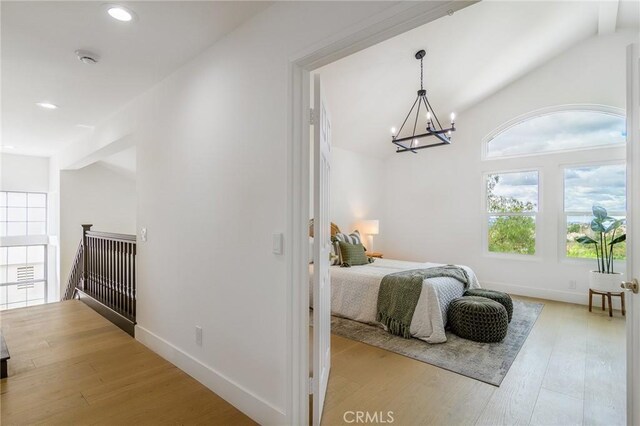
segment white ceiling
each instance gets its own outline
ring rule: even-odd
[[[107,14],[102,1],[39,2],[21,1],[12,2],[2,1],[1,6],[2,138],[3,152],[47,156],[89,132],[93,126],[168,75],[243,22],[268,7],[271,2],[232,2],[185,1],[119,2],[137,13],[138,20],[128,23],[116,21]],[[73,54],[76,49],[88,49],[100,55],[100,63],[86,66]],[[44,100],[59,105],[57,110],[43,110],[34,104]]]
[[[450,113],[463,111],[579,42],[599,33],[599,2],[501,1],[484,1],[364,50],[319,69],[333,119],[332,126],[333,141],[336,146],[380,157],[392,155],[394,151],[390,142],[390,127],[399,128],[415,99],[419,83],[419,63],[414,57],[415,52],[425,48],[425,87],[431,104],[437,113],[443,125],[448,124]],[[622,1],[617,16],[618,26],[637,26],[638,1]],[[610,26],[615,27],[615,20]]]

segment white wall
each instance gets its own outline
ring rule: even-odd
[[[277,2],[100,125],[89,140],[83,140],[58,155],[61,167],[128,135],[136,140],[137,158],[138,227],[148,228],[148,242],[138,244],[138,303],[136,337],[261,423],[288,423],[292,405],[290,351],[293,344],[290,328],[286,257],[272,254],[272,234],[287,229],[288,208],[287,139],[289,132],[290,57],[316,51],[319,45],[344,37],[381,18],[371,18],[390,7],[405,7],[409,5],[383,2]],[[204,330],[202,346],[196,344],[194,336],[196,324]],[[285,234],[285,247],[291,247],[290,236]]]
[[[457,130],[452,146],[429,149],[417,155],[394,155],[388,164],[385,198],[387,208],[385,230],[377,241],[387,257],[451,263],[460,263],[472,266],[485,286],[520,294],[581,303],[586,303],[588,284],[587,271],[594,268],[592,262],[572,262],[562,259],[559,241],[562,227],[562,175],[558,165],[593,160],[624,159],[624,149],[603,150],[506,160],[481,161],[481,140],[503,123],[520,115],[541,108],[574,103],[597,104],[625,108],[625,46],[634,40],[633,34],[627,33],[589,39],[473,107],[458,114]],[[539,216],[538,237],[542,244],[536,260],[513,260],[485,254],[483,244],[482,176],[484,172],[519,169],[533,166],[541,169],[545,180],[541,182],[542,210]],[[577,280],[577,289],[568,289],[570,280]]]
[[[27,156],[2,153],[0,156],[0,188],[6,191],[49,192],[49,158],[41,157]]]
[[[331,195],[330,214],[331,220],[339,226],[343,232],[350,232],[357,228],[358,220],[363,219],[380,219],[381,233],[386,222],[382,216],[384,211],[383,198],[383,190],[385,178],[385,169],[383,160],[373,157],[334,147],[332,151]]]
[[[60,261],[61,293],[66,287],[66,283],[75,254],[82,236],[81,224],[94,224],[92,230],[136,235],[136,207],[137,201],[135,180],[127,173],[120,173],[100,163],[95,163],[78,170],[62,170],[60,176]]]

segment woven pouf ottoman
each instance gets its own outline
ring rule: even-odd
[[[510,323],[512,318],[513,312],[513,303],[511,298],[508,294],[501,292],[491,290],[483,289],[477,288],[479,289],[471,289],[467,290],[464,294],[466,296],[475,296],[484,297],[495,301],[499,303],[504,306],[507,312],[508,316],[508,320]]]
[[[503,340],[507,334],[508,324],[508,315],[505,307],[496,301],[487,298],[475,296],[463,296],[450,302],[448,310],[448,325],[453,333],[463,338],[479,342],[490,343],[499,342]]]

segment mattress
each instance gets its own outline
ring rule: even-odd
[[[332,315],[338,316],[369,324],[380,325],[376,320],[378,291],[382,278],[388,274],[408,270],[429,268],[443,265],[444,264],[412,262],[388,259],[375,259],[375,263],[347,268],[336,266],[330,266],[331,284],[331,305]],[[413,316],[410,328],[410,332],[412,336],[430,343],[441,343],[446,341],[445,331],[448,305],[454,299],[462,296],[464,292],[464,285],[458,280],[448,277],[424,279],[422,291]],[[480,288],[479,282],[474,272],[469,267],[458,265],[467,271],[470,281],[470,288]],[[313,270],[310,264],[310,306],[312,306]]]

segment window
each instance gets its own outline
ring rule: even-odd
[[[586,110],[569,110],[553,112],[535,116],[513,124],[488,139],[486,143],[486,158],[497,158],[528,155],[589,148],[596,147],[606,147],[625,144],[626,135],[625,120],[622,116],[608,112],[584,109]]]
[[[599,205],[605,208],[610,216],[617,219],[624,219],[626,214],[626,168],[624,164],[614,164],[612,165],[594,165],[574,167],[568,167],[564,169],[564,211],[566,227],[566,257],[571,258],[595,258],[596,254],[591,246],[584,246],[575,241],[579,236],[591,234],[590,225],[592,217],[592,205]],[[626,243],[621,243],[614,246],[614,259],[621,260],[626,260]],[[619,235],[626,231],[624,224],[618,231]]]
[[[46,303],[47,286],[46,275],[46,249],[44,245],[36,245],[32,246],[20,246],[0,247],[0,310],[29,306]]]
[[[46,223],[47,219],[47,195],[43,193],[11,192],[0,192],[0,236],[46,235],[47,231]]]
[[[539,182],[538,171],[524,171],[520,172],[514,172],[494,173],[486,175],[487,244],[489,252],[525,255],[534,255],[536,250],[536,214],[538,210],[538,180]]]

